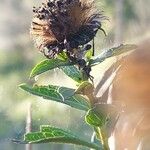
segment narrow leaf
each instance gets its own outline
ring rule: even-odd
[[[83,80],[82,77],[83,79],[81,72],[76,68],[78,67],[72,66],[62,66],[64,67],[60,67],[65,74],[74,80],[79,83],[83,81]]]
[[[80,95],[74,94],[75,90],[73,89],[68,88],[64,87],[55,86],[51,85],[47,86],[38,86],[36,85],[32,87],[33,86],[29,86],[25,84],[20,85],[21,88],[26,91],[34,95],[42,97],[45,99],[46,99],[62,103],[70,106],[77,109],[81,110],[85,110],[85,111],[89,109],[89,104],[87,99]]]
[[[58,59],[47,59],[45,60],[44,60],[35,66],[32,70],[30,74],[30,77],[35,77],[35,76],[43,73],[52,69],[62,66],[66,65],[70,65],[71,64],[67,61],[62,60]]]
[[[99,56],[92,60],[90,60],[90,64],[93,66],[98,64],[102,62],[106,59],[112,57],[117,56],[126,52],[128,52],[136,49],[138,47],[135,45],[130,44],[124,45],[123,44],[121,45],[120,46],[109,49],[102,52]]]

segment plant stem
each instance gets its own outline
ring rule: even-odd
[[[98,137],[101,141],[103,148],[103,150],[110,150],[108,143],[108,139],[104,128],[102,128],[98,127],[97,130]]]
[[[32,124],[32,105],[33,104],[29,103],[27,109],[26,123],[26,133],[27,133],[31,132]],[[30,144],[26,144],[26,146],[25,150],[32,150],[32,145]]]

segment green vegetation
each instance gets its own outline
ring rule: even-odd
[[[68,66],[70,71],[65,74],[72,78],[75,81],[79,83],[76,90],[64,87],[52,85],[44,86],[33,85],[33,87],[25,84],[19,85],[22,89],[34,95],[42,97],[46,99],[54,101],[65,104],[77,109],[82,110],[87,112],[85,117],[85,121],[94,128],[97,136],[97,140],[99,140],[102,145],[96,145],[96,143],[92,143],[88,141],[80,139],[80,138],[73,135],[75,134],[58,128],[47,126],[41,126],[40,132],[33,132],[25,134],[24,141],[15,141],[21,143],[28,143],[32,144],[39,143],[47,143],[51,142],[58,143],[66,143],[80,145],[84,146],[98,150],[99,149],[109,150],[108,143],[108,135],[107,130],[112,132],[114,128],[114,124],[111,124],[111,122],[115,122],[118,116],[119,112],[117,112],[117,108],[113,105],[107,104],[100,104],[95,100],[98,98],[93,95],[94,87],[92,83],[87,80],[85,81],[82,77],[83,73],[79,70],[74,72],[74,66],[77,69],[75,65],[72,65],[72,68],[70,68],[70,64],[67,63],[68,59],[62,64],[65,64],[66,70]],[[121,46],[104,51],[98,58],[92,58],[92,55],[89,62],[92,67],[93,64],[97,65],[106,59],[123,53],[136,48],[134,45],[121,45]],[[59,62],[57,57],[57,59],[52,59],[43,61],[34,67],[31,74],[35,76],[58,67],[60,66],[53,62]],[[79,74],[80,71],[81,76],[80,81],[76,80]],[[70,76],[70,72],[72,75]]]
[[[93,131],[84,121],[85,111],[81,111],[56,102],[43,100],[42,98],[29,95],[18,88],[21,83],[28,82],[27,87],[32,88],[32,84],[34,83],[34,79],[29,79],[29,73],[33,66],[35,64],[44,59],[41,55],[37,53],[37,49],[33,48],[29,36],[29,29],[32,13],[32,6],[41,3],[38,1],[29,1],[25,0],[19,1],[15,0],[10,3],[3,0],[0,6],[1,11],[8,11],[8,13],[0,13],[0,20],[1,21],[0,28],[1,33],[0,36],[0,121],[0,146],[2,150],[20,150],[24,149],[24,145],[15,144],[10,140],[15,139],[20,139],[25,132],[26,122],[25,124],[27,108],[26,107],[28,102],[32,102],[33,119],[32,130],[34,131],[38,131],[41,124],[49,124],[69,130],[80,137],[84,137],[87,142],[90,139]],[[126,0],[124,6],[124,17],[123,19],[125,23],[124,32],[124,41],[130,43],[137,42],[148,36],[150,32],[148,27],[150,15],[149,10],[149,0],[143,0],[140,4],[139,0]],[[111,47],[114,43],[115,30],[116,26],[115,21],[115,1],[109,0],[103,0],[100,2],[97,0],[99,8],[103,8],[105,14],[109,17],[109,21],[104,24],[108,35],[105,37],[101,35],[101,31],[99,31],[95,40],[95,55],[99,54],[103,48]],[[38,85],[45,85],[49,84],[56,85],[61,82],[61,86],[69,87],[72,89],[76,89],[76,82],[70,79],[65,76],[69,71],[64,74],[62,71],[65,67],[49,71],[35,78]],[[50,149],[55,150],[59,149],[66,150],[87,150],[87,148],[79,146],[59,144],[39,144],[33,146],[33,150],[42,150],[40,149],[48,150]],[[96,76],[96,83],[102,75],[100,71],[108,67],[109,63],[107,62],[111,59],[105,62],[105,67],[103,63],[97,66],[93,67],[92,75]],[[78,74],[76,81],[80,80],[80,75]],[[72,68],[71,65],[68,70]],[[60,75],[62,79],[59,79]]]

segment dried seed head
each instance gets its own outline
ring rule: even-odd
[[[53,53],[56,54],[60,52],[64,49],[71,50],[75,48],[78,48],[79,45],[83,45],[91,41],[94,37],[99,29],[101,29],[101,22],[105,17],[104,18],[100,11],[99,13],[95,8],[93,0],[49,0],[45,3],[43,3],[41,7],[37,8],[33,7],[34,16],[33,18],[30,32],[32,36],[35,41],[38,48],[39,48],[43,53],[45,48],[49,49],[51,54]],[[66,47],[67,44],[67,49]]]

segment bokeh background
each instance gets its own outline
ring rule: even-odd
[[[27,108],[29,102],[32,102],[32,129],[33,131],[37,130],[41,124],[55,125],[62,128],[66,128],[69,130],[74,132],[82,137],[89,139],[92,134],[92,130],[84,122],[84,117],[85,113],[66,106],[39,98],[28,94],[18,88],[18,85],[25,82],[32,82],[29,78],[29,74],[33,66],[38,62],[45,58],[38,52],[30,38],[29,32],[30,24],[32,17],[32,7],[35,6],[40,5],[41,0],[0,0],[0,150],[25,150],[25,146],[12,143],[11,140],[15,138],[22,138],[23,134],[25,133]],[[120,43],[139,43],[150,37],[150,0],[97,0],[97,6],[100,10],[104,10],[104,14],[110,19],[104,22],[103,27],[107,33],[106,38],[100,31],[97,35],[95,42],[96,46],[96,54],[100,53],[102,49],[110,47]],[[75,83],[58,70],[54,70],[42,75],[42,76],[35,79],[39,84],[61,84],[64,86],[75,87]],[[39,149],[48,150],[50,149],[55,150],[86,150],[86,148],[68,145],[45,144],[43,145],[33,145],[32,150],[41,150]],[[103,72],[104,64],[100,65],[93,69],[92,75],[96,78],[95,83],[99,80]],[[106,62],[105,66],[110,63]]]

